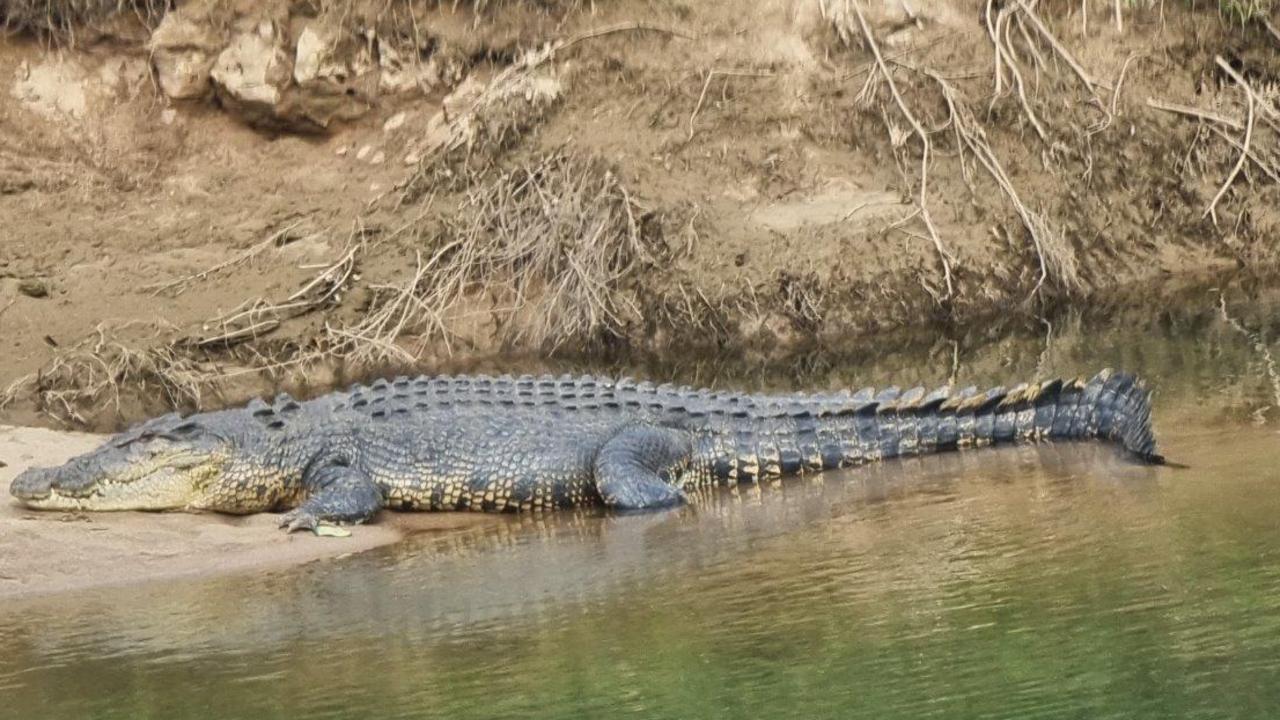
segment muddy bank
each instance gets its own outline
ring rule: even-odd
[[[1038,12],[953,0],[910,11],[899,3],[848,4],[801,0],[658,6],[638,3],[392,3],[240,3],[188,0],[171,12],[99,17],[60,47],[32,29],[0,40],[0,227],[5,227],[0,270],[0,417],[12,423],[57,422],[103,429],[169,408],[212,407],[282,388],[310,395],[353,378],[493,365],[513,356],[606,359],[623,367],[676,351],[780,357],[883,341],[911,332],[963,338],[995,323],[1036,327],[1077,311],[1150,301],[1174,285],[1214,287],[1235,276],[1272,283],[1279,258],[1280,164],[1275,41],[1262,23],[1234,24],[1213,7],[1128,6],[1122,28],[1099,20],[1113,7],[1046,4]],[[1252,107],[1249,155],[1240,154]]]
[[[393,543],[411,533],[452,531],[484,523],[503,522],[504,518],[463,514],[385,514],[376,524],[351,528],[350,538],[317,537],[309,534],[286,535],[276,528],[277,515],[267,514],[239,517],[210,514],[150,513],[46,513],[21,508],[8,494],[9,481],[29,465],[56,465],[99,444],[102,436],[0,426],[0,559],[0,601],[112,586],[274,569],[354,553]]]

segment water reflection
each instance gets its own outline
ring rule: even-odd
[[[617,516],[589,513],[520,517],[455,534],[420,537],[381,551],[264,575],[100,592],[0,607],[0,716],[27,717],[747,717],[1262,717],[1280,704],[1280,501],[1276,426],[1267,423],[1270,391],[1256,344],[1211,314],[1137,332],[1125,326],[1075,339],[1062,328],[1048,352],[1038,341],[995,343],[986,355],[959,355],[960,374],[981,383],[1044,371],[1071,374],[1109,363],[1141,371],[1157,385],[1157,421],[1166,453],[1191,465],[1187,470],[1132,465],[1096,444],[1058,445],[945,455],[872,465],[816,480],[699,494],[692,506],[663,514]],[[888,355],[818,381],[832,386],[883,381],[942,383],[953,369],[952,355]],[[1264,314],[1249,318],[1256,339],[1275,336]],[[776,376],[760,385],[786,386],[792,380]]]

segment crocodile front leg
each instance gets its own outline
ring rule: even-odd
[[[308,473],[303,482],[309,489],[309,497],[298,507],[281,517],[280,526],[290,532],[308,529],[314,530],[321,521],[342,524],[363,523],[372,517],[383,505],[384,500],[382,492],[374,482],[362,471],[345,465],[329,464]]]
[[[638,509],[667,507],[685,502],[685,493],[676,484],[680,475],[688,466],[692,452],[690,439],[686,434],[675,430],[645,426],[633,426],[622,430],[606,442],[597,454],[593,470],[597,489],[604,503],[608,506],[620,509]]]

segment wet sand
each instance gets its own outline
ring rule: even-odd
[[[498,516],[463,513],[382,513],[373,525],[353,527],[349,538],[318,537],[305,532],[288,535],[277,528],[277,515],[263,514],[242,517],[212,514],[118,512],[114,513],[74,513],[34,511],[18,504],[8,493],[11,480],[31,465],[56,465],[101,443],[103,436],[0,425],[0,523],[0,600],[38,596],[98,587],[127,585],[160,580],[272,569],[359,552],[396,542],[409,533],[450,531],[507,519]]]

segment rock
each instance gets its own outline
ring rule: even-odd
[[[22,294],[32,298],[46,298],[49,294],[49,290],[48,286],[44,281],[33,278],[27,278],[20,281],[18,287],[18,291]]]
[[[253,31],[239,34],[219,56],[210,74],[225,105],[251,124],[299,132],[323,132],[336,119],[353,119],[368,111],[369,105],[366,94],[353,87],[350,60],[339,53],[345,47],[319,31],[304,28],[298,48],[291,48],[274,23],[263,21]]]
[[[365,145],[357,152],[356,157],[357,160],[364,160],[372,151],[372,147],[368,145]]]
[[[215,91],[224,108],[251,124],[302,132],[323,132],[336,120],[352,120],[368,112],[380,94],[408,93],[456,85],[464,73],[466,59],[438,51],[421,61],[412,42],[399,47],[380,38],[375,31],[352,32],[335,19],[322,17],[303,21],[287,12],[287,5],[267,3],[251,11],[252,3],[215,23],[213,13],[227,12],[225,5],[209,0],[195,0],[166,15],[148,43],[162,91],[171,99],[199,98]],[[383,129],[390,133],[407,120],[403,112],[389,119]]]
[[[174,99],[193,99],[205,96],[210,90],[210,72],[223,42],[212,30],[209,23],[188,15],[182,7],[166,14],[152,33],[147,45],[160,89],[168,97]]]
[[[297,41],[294,68],[294,79],[299,85],[303,85],[316,79],[320,72],[322,62],[326,59],[329,49],[328,43],[314,27],[308,26],[302,32]]]
[[[84,117],[88,108],[88,96],[85,89],[85,74],[81,66],[73,60],[52,59],[33,66],[24,61],[18,68],[15,80],[9,94],[29,109],[47,118],[57,120],[79,120]]]
[[[368,83],[357,83],[360,78],[369,76],[375,67],[368,46],[350,33],[342,33],[314,22],[302,30],[295,45],[294,80],[299,87],[321,89],[344,93],[351,88],[363,93],[370,89],[361,85],[373,85],[373,77],[368,77]]]
[[[295,46],[293,80],[295,87],[290,99],[296,113],[302,113],[325,128],[334,120],[352,120],[368,112],[372,104],[371,98],[376,92],[376,79],[372,72],[374,65],[367,45],[356,40],[350,33],[342,33],[314,22],[302,29]]]
[[[376,152],[370,160],[369,159],[370,164],[379,165],[385,162],[385,152],[381,151]]]
[[[418,88],[429,88],[438,84],[438,78],[431,63],[420,63],[406,62],[394,45],[378,38],[379,90],[389,94],[405,93]]]
[[[265,21],[255,31],[238,35],[218,56],[211,71],[211,78],[217,84],[219,91],[247,111],[273,115],[290,80],[292,68],[291,58],[276,41],[274,27]]]
[[[402,111],[395,114],[384,123],[383,128],[383,132],[390,133],[404,125],[407,118],[407,113]]]

